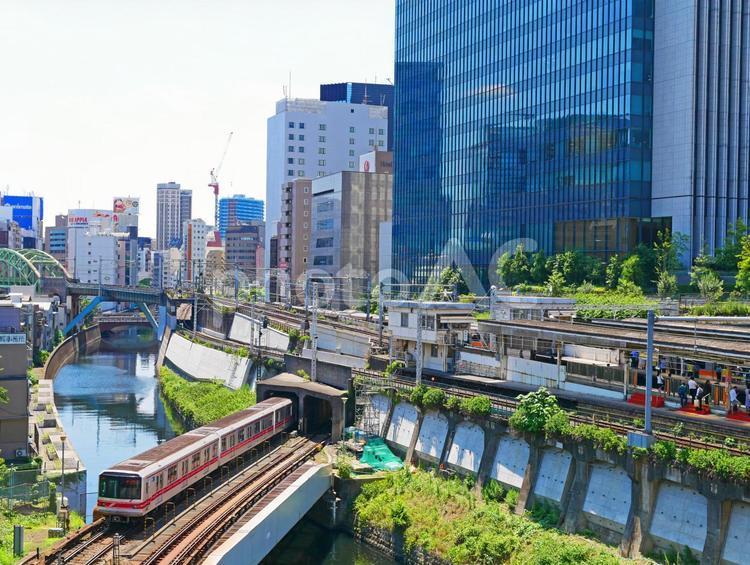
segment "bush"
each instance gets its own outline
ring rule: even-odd
[[[420,407],[423,405],[423,400],[424,396],[427,391],[427,385],[421,384],[412,389],[409,396],[409,401],[413,404]]]
[[[520,402],[516,410],[510,418],[510,425],[519,430],[537,433],[543,431],[549,418],[561,411],[555,397],[549,393],[545,387],[540,387],[537,391],[531,392],[525,395],[520,395],[517,397]]]
[[[689,313],[695,316],[750,316],[750,304],[734,301],[726,301],[722,302],[710,302],[703,305],[699,305],[691,307]]]
[[[300,369],[296,372],[297,376],[298,376],[308,381],[310,380],[310,376],[309,375],[305,370],[301,369]]]
[[[519,495],[519,491],[514,489],[509,489],[506,494],[504,500],[505,504],[512,510],[516,507],[518,501]]]
[[[340,459],[337,464],[338,475],[342,479],[346,480],[351,478],[353,474],[353,466],[349,461],[344,459]]]
[[[555,528],[558,526],[560,519],[560,509],[556,506],[546,501],[536,502],[531,509],[530,516],[532,520],[538,523],[545,528]]]
[[[493,479],[489,479],[482,489],[482,497],[486,502],[491,501],[500,502],[504,499],[506,492],[502,485],[497,481]]]
[[[461,399],[454,396],[449,396],[445,402],[445,408],[450,411],[456,412],[460,411],[461,405]]]
[[[665,461],[675,461],[677,456],[677,451],[676,444],[671,441],[657,441],[651,446],[651,450],[655,458]]]
[[[431,409],[438,409],[442,407],[445,403],[446,399],[446,395],[444,391],[440,389],[434,388],[429,388],[424,394],[422,398],[422,404],[424,408]]]
[[[395,360],[389,363],[384,372],[385,376],[389,377],[397,373],[405,367],[405,363],[399,360]]]
[[[463,399],[460,404],[461,411],[467,415],[479,418],[490,416],[492,409],[491,400],[486,396],[480,395]]]
[[[390,512],[393,523],[396,528],[406,529],[411,523],[407,509],[403,501],[399,499],[395,499],[391,506]]]

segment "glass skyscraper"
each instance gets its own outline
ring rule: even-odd
[[[394,138],[393,266],[412,280],[424,281],[436,267],[472,264],[484,284],[492,281],[498,256],[523,242],[527,250],[543,249],[548,253],[574,248],[603,257],[628,251],[640,241],[648,241],[667,220],[651,219],[653,28],[653,0],[397,0]]]
[[[264,217],[264,204],[263,200],[253,198],[242,195],[233,195],[235,196],[221,198],[219,202],[219,229],[222,239],[226,238],[227,228],[231,225],[236,225],[242,222],[252,220],[263,221]]]

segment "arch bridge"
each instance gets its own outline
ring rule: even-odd
[[[34,249],[15,249],[1,248],[0,253],[0,286],[33,286],[39,290],[42,290],[43,283],[48,280],[70,281],[71,277],[63,265],[55,258],[42,250]]]

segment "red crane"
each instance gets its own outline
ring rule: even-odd
[[[225,146],[220,160],[218,166],[210,171],[211,182],[207,185],[213,189],[215,200],[215,229],[218,229],[219,225],[219,182],[218,178],[230,144],[233,135],[233,131],[229,132]]]

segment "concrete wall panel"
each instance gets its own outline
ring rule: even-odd
[[[707,501],[705,497],[694,490],[682,487],[670,482],[664,481],[659,488],[650,530],[651,535],[664,541],[679,546],[687,546],[695,551],[702,552],[706,538],[707,518]]]
[[[415,447],[416,452],[422,455],[426,455],[439,460],[442,454],[446,439],[449,425],[446,417],[437,412],[430,412],[424,417]]]
[[[545,450],[542,455],[541,462],[533,491],[534,495],[543,497],[557,503],[561,503],[564,488],[570,468],[572,457],[568,452],[557,450]]]
[[[475,473],[478,472],[484,449],[484,432],[480,426],[468,422],[464,422],[457,425],[455,433],[447,459],[449,463],[471,471]]]
[[[261,324],[258,319],[253,320],[248,316],[242,314],[236,313],[233,319],[229,334],[229,338],[242,343],[249,344],[254,340],[254,345],[259,345],[284,351],[288,350],[289,340],[288,335],[269,327],[264,329],[261,328]],[[258,339],[258,332],[262,330],[262,336]],[[251,341],[251,328],[253,326],[252,333],[253,339]]]
[[[602,464],[593,464],[591,468],[590,477],[583,509],[590,520],[611,530],[623,533],[626,525],[631,504],[631,489],[632,481],[623,468]]]
[[[387,396],[378,394],[373,396],[369,405],[366,406],[363,418],[363,426],[367,432],[381,437],[391,403],[391,400]]]
[[[408,449],[417,421],[417,409],[411,404],[402,402],[395,406],[386,439],[404,447]]]
[[[750,532],[750,504],[744,503],[735,503],[732,508],[728,524],[728,528],[722,557],[725,562],[740,565],[747,563],[750,559],[750,549],[748,546],[748,532]]]
[[[231,389],[238,389],[245,381],[249,368],[249,359],[225,353],[221,351],[193,343],[179,335],[172,334],[167,350],[166,359],[182,372],[197,380],[219,380]]]
[[[512,437],[503,437],[499,442],[491,471],[491,477],[507,486],[520,489],[522,485],[524,476],[529,459],[530,451],[529,445],[525,441],[511,438]]]

